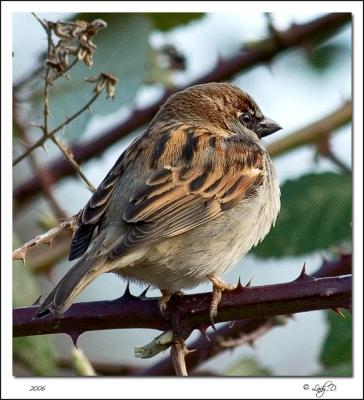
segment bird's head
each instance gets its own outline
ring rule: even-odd
[[[175,120],[208,128],[209,126],[223,130],[237,135],[242,134],[254,134],[260,139],[282,129],[280,125],[269,118],[265,117],[256,103],[247,93],[235,86],[227,83],[209,83],[190,87],[171,96],[163,106],[158,114],[158,120],[163,120],[168,121]]]

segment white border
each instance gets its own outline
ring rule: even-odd
[[[2,206],[1,215],[2,245],[1,249],[2,273],[1,296],[2,336],[1,340],[2,354],[2,398],[163,398],[308,398],[308,393],[302,389],[303,384],[325,383],[322,378],[219,378],[215,379],[195,378],[187,380],[174,378],[101,378],[84,380],[84,378],[12,378],[11,314],[12,302],[12,291],[10,283],[12,281],[11,260],[12,238],[9,228],[12,224],[12,184],[11,175],[12,141],[12,109],[11,105],[12,81],[11,37],[12,33],[12,12],[55,12],[59,9],[63,12],[100,12],[111,11],[116,12],[167,11],[242,12],[246,10],[282,12],[352,12],[354,16],[354,61],[355,65],[354,86],[354,243],[355,250],[354,313],[355,328],[354,341],[354,378],[334,379],[339,390],[324,395],[324,398],[361,398],[363,391],[362,375],[363,371],[362,347],[363,331],[363,312],[362,307],[363,283],[363,250],[362,246],[363,196],[363,122],[362,118],[363,102],[363,42],[363,3],[358,1],[314,2],[230,2],[203,2],[199,1],[187,2],[112,2],[108,1],[88,2],[11,2],[3,1],[1,6],[2,56],[2,89],[1,132],[2,144],[1,155],[2,177]],[[30,385],[47,385],[46,392],[28,392]]]

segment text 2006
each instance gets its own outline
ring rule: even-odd
[[[44,385],[42,386],[31,386],[29,389],[29,391],[44,391],[46,390],[46,386]]]

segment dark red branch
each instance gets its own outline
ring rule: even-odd
[[[330,260],[323,259],[323,263],[319,270],[312,275],[313,277],[320,278],[328,276],[334,276],[350,274],[352,273],[352,252],[341,252],[336,260]]]
[[[225,346],[230,343],[239,346],[246,344],[253,345],[255,341],[276,326],[282,325],[286,318],[278,316],[277,317],[254,318],[247,320],[235,321],[232,327],[227,323],[209,335],[209,340],[203,335],[187,347],[198,350],[188,355],[186,361],[190,374],[194,375],[193,370],[204,362],[213,357],[230,348]],[[352,268],[352,254],[343,252],[333,261],[324,260],[320,269],[313,274],[315,278],[351,274]],[[143,376],[161,376],[174,375],[174,369],[170,357],[167,357],[144,370],[134,372],[134,375]]]
[[[316,44],[321,42],[335,33],[347,23],[351,21],[351,13],[331,13],[304,24],[292,25],[288,30],[277,32],[274,37],[260,41],[234,57],[227,59],[221,60],[211,72],[189,84],[188,86],[210,82],[227,80],[240,72],[258,64],[270,62],[276,55],[285,50],[305,45],[312,42]],[[126,121],[114,128],[87,142],[74,144],[71,149],[77,164],[85,161],[101,155],[103,151],[111,145],[135,130],[142,127],[150,121],[164,102],[174,92],[185,88],[179,87],[172,91],[168,91],[157,101],[147,108],[135,110]],[[34,176],[14,189],[13,195],[18,204],[39,193],[41,186],[39,177]],[[74,174],[74,170],[64,158],[59,158],[48,164],[45,168],[54,183],[67,175]]]
[[[168,304],[167,310],[174,326],[161,316],[158,306],[158,300],[154,298],[140,298],[132,296],[128,290],[121,298],[111,301],[102,301],[79,303],[73,305],[62,317],[50,316],[43,319],[33,319],[37,306],[15,309],[13,313],[13,336],[40,335],[54,333],[66,333],[75,338],[85,331],[96,330],[131,328],[145,328],[163,330],[174,329],[177,320],[179,329],[185,330],[188,336],[193,329],[209,324],[209,307],[211,299],[211,293],[204,293],[173,297]],[[345,276],[322,278],[316,278],[310,277],[303,272],[297,280],[289,283],[256,287],[243,287],[240,283],[235,291],[224,293],[215,322],[222,322],[295,313],[330,308],[351,308],[351,294],[352,276]]]

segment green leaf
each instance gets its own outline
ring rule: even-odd
[[[350,49],[347,47],[339,43],[332,43],[318,46],[313,49],[307,55],[307,61],[311,67],[319,72],[321,72],[327,69],[332,66],[338,61],[344,58],[350,57]]]
[[[342,318],[332,311],[327,311],[327,317],[329,328],[329,330],[323,344],[320,356],[320,360],[324,367],[327,368],[333,372],[344,372],[344,371],[352,373],[351,365],[352,361],[352,318],[350,313],[344,310],[343,313],[346,318]]]
[[[145,13],[152,21],[155,28],[162,31],[166,31],[179,25],[186,24],[193,20],[201,18],[205,13]]]
[[[255,359],[249,358],[244,358],[235,364],[226,371],[224,375],[229,376],[270,376],[272,375],[271,371],[267,368],[260,365]]]
[[[79,62],[69,72],[70,79],[61,78],[56,81],[50,92],[50,128],[52,129],[59,125],[68,117],[72,115],[88,102],[92,96],[93,84],[85,82],[84,78],[96,76],[101,72],[110,73],[116,76],[119,80],[116,86],[116,96],[114,100],[106,99],[106,93],[101,95],[92,105],[93,113],[104,115],[114,112],[124,105],[129,105],[134,101],[137,91],[142,84],[147,70],[149,43],[149,34],[151,30],[151,21],[145,15],[138,14],[105,13],[103,14],[78,14],[75,19],[91,20],[102,17],[107,23],[107,28],[99,31],[93,40],[97,47],[94,56],[94,65],[89,69],[83,62]],[[65,137],[72,140],[80,137],[83,133],[87,122],[92,115],[90,111],[86,111],[66,127]],[[42,115],[43,99],[42,90],[35,95],[35,111],[38,116]]]
[[[326,173],[305,175],[296,180],[286,181],[281,188],[281,198],[282,206],[276,225],[262,242],[252,251],[259,257],[271,257],[294,256],[305,254],[318,250],[322,250],[341,243],[345,240],[350,240],[351,236],[352,208],[352,179],[349,174]]]
[[[346,362],[348,363],[343,363],[332,367],[328,367],[318,374],[316,375],[319,376],[340,377],[351,377],[353,374],[352,363],[350,362]]]
[[[55,356],[54,344],[52,338],[48,336],[31,336],[27,337],[13,338],[13,354],[15,359],[20,361],[30,368],[36,375],[46,376],[57,375],[57,370]],[[39,296],[40,292],[34,275],[31,271],[30,267],[19,261],[14,263],[13,270],[13,307],[19,307],[28,306],[33,303]],[[18,242],[15,238],[13,242]]]
[[[38,376],[57,376],[57,368],[55,360],[54,344],[49,336],[29,336],[27,337],[19,337],[13,339],[13,354],[15,359],[18,360],[28,367]]]

